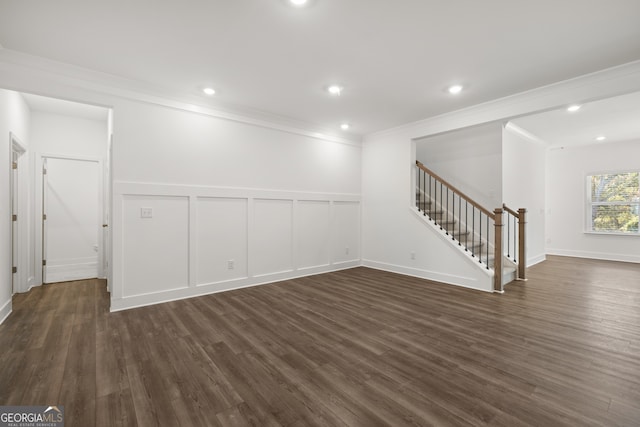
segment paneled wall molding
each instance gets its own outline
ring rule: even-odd
[[[113,185],[113,269],[114,277],[111,310],[116,311],[146,305],[349,268],[361,265],[360,232],[360,195],[181,185],[117,182]]]
[[[188,185],[156,183],[143,183],[119,181],[115,181],[113,184],[114,195],[150,195],[182,196],[187,197],[191,196],[202,197],[257,198],[272,199],[320,201],[330,199],[337,202],[360,202],[361,198],[360,194],[352,193],[335,193],[313,192],[278,190],[254,188]]]

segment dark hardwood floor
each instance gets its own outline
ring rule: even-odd
[[[14,311],[0,328],[0,405],[65,405],[67,426],[278,426],[402,426],[406,425],[463,426],[640,426],[640,265],[552,257],[529,270],[529,281],[509,284],[504,295],[483,293],[364,268],[359,268],[110,314],[108,297],[103,281],[86,281],[44,286],[14,297]]]

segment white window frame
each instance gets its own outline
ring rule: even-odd
[[[640,236],[640,228],[638,232],[603,231],[594,230],[592,220],[592,209],[594,205],[625,205],[634,204],[638,205],[638,215],[640,215],[640,199],[636,202],[620,201],[622,202],[593,202],[591,197],[592,197],[591,179],[593,176],[604,175],[613,175],[635,173],[640,173],[640,170],[621,170],[616,171],[611,171],[588,173],[585,177],[586,186],[585,221],[585,233],[591,234],[625,236]]]

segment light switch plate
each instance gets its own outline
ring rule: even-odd
[[[143,218],[152,218],[153,216],[153,209],[149,207],[142,207],[140,211],[140,217]]]

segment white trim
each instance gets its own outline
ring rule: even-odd
[[[0,325],[5,321],[12,312],[12,298],[10,297],[8,301],[1,307],[0,308]]]
[[[98,205],[98,234],[97,271],[98,277],[104,269],[103,263],[105,259],[103,239],[105,238],[105,233],[102,227],[105,220],[104,216],[105,210],[104,204],[106,200],[104,196],[105,190],[104,159],[99,157],[91,156],[59,155],[61,154],[41,152],[35,152],[35,178],[34,187],[35,203],[33,208],[36,213],[34,216],[35,220],[34,236],[35,242],[34,252],[35,254],[34,258],[36,269],[36,275],[37,285],[43,284],[42,268],[43,252],[42,244],[43,230],[42,217],[43,213],[42,197],[44,190],[42,186],[43,176],[43,161],[47,159],[70,160],[97,163],[98,171],[98,190],[99,194]],[[47,277],[47,283],[54,283],[54,281]],[[112,231],[107,228],[107,235]]]
[[[55,265],[49,265],[49,260],[47,263],[47,279],[48,283],[64,282],[69,281],[96,278],[98,274],[97,270],[98,266],[97,257],[95,257],[95,260],[89,262]]]
[[[537,112],[547,111],[573,103],[584,103],[633,92],[640,91],[640,60],[639,60],[573,78],[472,106],[462,109],[430,117],[396,127],[365,135],[365,144],[368,139],[375,139],[395,134],[401,135],[407,139],[416,139],[453,130],[480,124],[511,119]]]
[[[583,231],[584,234],[594,235],[613,236],[622,236],[629,237],[627,236],[636,237],[640,237],[640,232],[627,233],[617,232],[602,232],[587,230]]]
[[[189,195],[188,199],[188,228],[187,232],[188,240],[188,253],[187,257],[188,261],[188,272],[187,270],[188,278],[188,287],[192,288],[198,286],[197,279],[197,240],[193,237],[198,234],[197,206],[198,200],[198,195]]]
[[[13,163],[13,154],[17,154],[16,162],[18,166],[15,172],[10,168],[10,177],[9,206],[12,214],[17,214],[18,220],[16,224],[10,221],[10,235],[12,243],[10,259],[11,267],[17,267],[18,271],[11,274],[12,293],[22,293],[27,292],[28,284],[27,278],[29,273],[29,245],[27,237],[29,233],[30,208],[29,204],[30,190],[30,160],[27,148],[14,132],[9,132],[10,141],[9,146],[9,160]]]
[[[207,101],[200,96],[173,93],[145,82],[135,81],[8,49],[2,49],[0,53],[0,78],[4,83],[6,89],[65,99],[70,101],[86,103],[112,109],[109,103],[113,97],[147,103],[214,117],[317,139],[361,147],[361,137],[357,135],[342,135],[332,134],[330,129],[321,129],[312,124],[245,107],[224,105],[220,102],[214,107],[206,105]],[[96,94],[101,98],[107,97],[104,103],[93,101],[85,96],[72,96],[68,94],[79,91]],[[64,93],[52,93],[53,87],[59,87]]]
[[[542,146],[548,147],[550,144],[537,136],[515,124],[513,122],[509,121],[504,127],[505,130],[513,134],[514,134],[534,143],[544,145]]]
[[[546,254],[541,254],[533,257],[529,257],[527,260],[527,268],[531,267],[532,266],[545,261],[546,259]]]
[[[441,239],[454,248],[469,262],[489,277],[493,278],[494,274],[494,270],[485,268],[487,264],[478,262],[479,258],[472,256],[471,252],[467,250],[461,245],[451,245],[452,240],[446,229],[442,229],[435,222],[430,220],[417,210],[417,208],[411,207],[409,209],[417,218],[420,221],[432,229]],[[491,244],[489,248],[494,248]],[[458,276],[450,276],[454,278]]]
[[[9,133],[10,137],[11,147],[10,146],[11,151],[15,151],[21,154],[26,154],[27,150],[24,145],[16,135],[16,134],[10,131]]]
[[[318,201],[333,200],[337,202],[361,202],[361,194],[351,193],[329,193],[294,191],[266,189],[262,188],[230,187],[174,184],[129,182],[125,181],[114,181],[113,186],[113,195],[143,195],[166,196],[182,196],[238,198],[245,199],[249,198],[289,200]]]
[[[470,289],[493,293],[493,279],[487,282],[488,289],[477,280],[469,277],[452,275],[421,269],[381,262],[363,259],[362,264],[365,267],[376,269],[428,280],[441,284],[457,286]]]
[[[547,254],[552,255],[581,258],[605,260],[635,263],[640,263],[640,255],[633,255],[586,251],[580,251],[557,249],[551,248],[547,250]]]
[[[614,170],[599,172],[587,172],[585,176],[584,210],[584,234],[618,236],[640,236],[639,232],[628,233],[618,232],[594,231],[593,228],[592,214],[594,205],[607,206],[613,206],[636,205],[640,206],[640,202],[635,201],[593,202],[592,197],[591,179],[593,176],[608,175],[635,174],[640,173],[640,169],[633,169],[629,170]]]
[[[113,257],[112,310],[118,310],[217,292],[313,274],[334,271],[361,265],[360,256],[361,248],[354,248],[353,259],[337,261],[331,259],[325,264],[300,267],[297,262],[294,251],[297,243],[296,228],[298,201],[323,201],[334,207],[336,203],[354,203],[361,207],[361,196],[357,194],[342,194],[283,191],[265,189],[178,185],[123,182],[113,182],[113,212],[121,212],[113,216],[112,232],[113,240]],[[189,199],[188,235],[189,243],[188,265],[189,279],[186,283],[173,284],[172,289],[143,294],[127,294],[123,265],[124,243],[124,216],[125,198],[133,196],[154,197],[180,197]],[[201,198],[216,198],[247,200],[247,273],[246,277],[229,279],[211,283],[197,283],[197,247],[195,237],[197,233],[197,211],[194,204]],[[293,257],[290,269],[256,274],[252,255],[254,251],[254,204],[255,200],[283,200],[291,202],[292,216],[292,239],[290,243]],[[330,208],[328,220],[331,224],[333,212]],[[329,249],[333,247],[331,240],[328,244]]]
[[[308,276],[354,268],[361,265],[360,260],[349,263],[342,263],[340,268],[333,267],[310,269],[305,269],[304,272],[298,271],[292,271],[284,273],[277,273],[250,278],[236,279],[204,285],[200,285],[195,288],[186,287],[178,289],[117,299],[112,297],[110,311],[113,312],[141,307],[155,304],[184,299],[256,286],[264,285]]]

